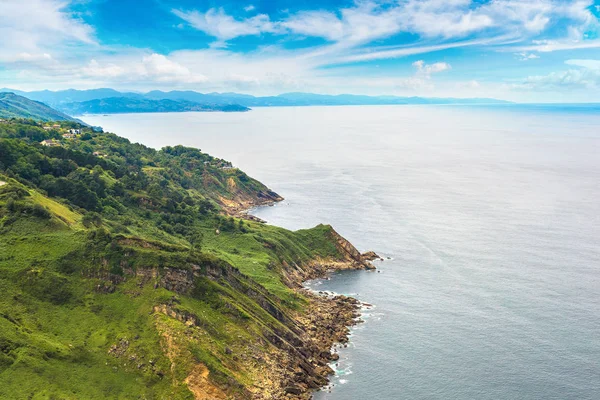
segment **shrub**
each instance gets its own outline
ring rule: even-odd
[[[25,280],[23,280],[23,287],[33,296],[41,300],[50,302],[58,305],[67,303],[71,299],[72,293],[69,285],[68,280],[54,273],[43,271],[36,271],[32,270],[27,272],[27,276]]]
[[[39,204],[35,204],[32,208],[32,214],[38,218],[49,219],[51,218],[51,213],[45,208]]]
[[[88,212],[82,217],[82,221],[83,225],[87,228],[89,228],[93,226],[98,227],[102,225],[102,220],[101,215],[95,212]]]

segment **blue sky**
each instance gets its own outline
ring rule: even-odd
[[[1,0],[0,9],[0,86],[24,90],[109,87],[135,91],[185,89],[201,91],[233,91],[262,95],[294,91],[446,97],[493,97],[519,101],[600,102],[600,0],[382,0],[358,1],[256,0],[236,1],[160,0]]]

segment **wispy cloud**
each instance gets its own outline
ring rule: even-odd
[[[315,67],[389,59],[457,48],[476,46],[513,46],[511,52],[522,54],[521,59],[531,60],[538,57],[535,52],[553,51],[563,42],[547,41],[532,41],[530,45],[516,45],[534,37],[545,30],[550,24],[562,20],[571,36],[575,36],[597,24],[597,20],[590,12],[591,0],[578,0],[568,4],[559,0],[540,0],[533,2],[518,0],[496,0],[480,4],[467,0],[408,0],[396,3],[366,0],[336,11],[312,10],[300,11],[274,21],[266,14],[235,18],[222,8],[210,9],[205,12],[173,10],[174,14],[185,20],[193,27],[215,38],[214,47],[223,47],[226,42],[242,36],[255,36],[267,33],[288,38],[295,35],[322,38],[328,41],[329,45],[316,47],[296,54],[299,58]],[[403,45],[381,47],[372,45],[377,42],[404,33],[413,34],[418,39]],[[596,47],[593,42],[579,39],[578,46]]]
[[[116,65],[112,63],[105,65],[101,65],[96,59],[92,59],[88,65],[81,68],[80,70],[81,74],[88,77],[101,78],[113,78],[122,76],[127,72],[123,67]]]
[[[578,40],[563,39],[561,40],[536,40],[532,41],[532,44],[515,46],[506,50],[512,51],[533,52],[538,52],[543,53],[559,51],[590,49],[600,48],[600,39]]]
[[[257,35],[267,32],[275,32],[279,29],[277,24],[272,23],[268,15],[261,14],[240,20],[236,19],[230,15],[226,14],[222,8],[216,9],[213,8],[204,13],[196,11],[183,11],[175,9],[173,13],[187,22],[193,27],[206,33],[211,36],[217,38],[221,43],[241,36]]]
[[[538,90],[552,86],[590,88],[597,84],[588,49],[600,48],[600,28],[593,0],[488,0],[357,0],[340,8],[333,8],[325,4],[290,12],[280,11],[265,14],[268,8],[247,3],[237,7],[202,8],[201,1],[195,9],[179,7],[164,10],[156,18],[171,18],[166,38],[172,42],[138,40],[129,42],[129,36],[111,37],[110,47],[97,38],[106,39],[107,28],[98,26],[98,32],[80,17],[95,21],[91,13],[74,14],[72,8],[84,9],[86,3],[79,0],[28,0],[0,0],[0,79],[13,79],[27,86],[116,86],[132,88],[185,88],[199,90],[239,90],[265,94],[293,90],[312,90],[322,92],[358,91],[407,92],[440,90],[487,94],[489,88],[509,81],[510,89],[528,88]],[[543,58],[540,54],[572,49],[566,68],[557,54]],[[524,66],[516,60],[527,61],[527,77],[516,78]],[[477,69],[475,60],[486,60],[486,72]]]
[[[497,45],[509,43],[514,40],[514,36],[507,35],[488,39],[482,39],[462,40],[437,44],[427,44],[427,42],[419,42],[411,45],[397,46],[388,46],[384,48],[376,47],[370,48],[366,50],[360,49],[356,50],[354,54],[346,55],[342,55],[334,61],[338,63],[362,62],[384,59],[390,59],[428,53],[457,48],[476,46]]]
[[[571,30],[583,31],[598,22],[589,9],[593,2],[589,0],[579,0],[569,3],[559,0],[524,1],[520,0],[497,0],[478,4],[468,0],[408,0],[396,3],[358,0],[352,7],[341,8],[337,11],[313,10],[301,11],[273,22],[267,15],[236,19],[221,9],[212,8],[205,12],[173,10],[175,14],[195,27],[220,40],[230,40],[240,36],[259,34],[265,32],[280,34],[297,34],[324,38],[333,42],[366,43],[404,32],[418,35],[424,38],[462,38],[475,32],[486,32],[490,35],[517,33],[524,38],[542,32],[553,21],[564,20]]]
[[[516,89],[531,90],[551,90],[569,88],[580,88],[593,89],[597,88],[600,81],[600,70],[595,70],[570,69],[565,71],[555,72],[545,75],[528,76],[523,82],[517,84],[513,84],[512,88]]]
[[[96,43],[94,36],[94,29],[73,14],[67,11],[68,2],[61,0],[29,0],[25,3],[21,0],[2,0],[0,7],[0,61],[6,62],[17,61],[39,61],[43,59],[48,59],[48,55],[65,47],[81,44],[92,45]]]
[[[516,53],[515,54],[520,61],[527,61],[540,58],[540,56],[534,53],[520,52]]]
[[[568,88],[577,89],[596,89],[600,87],[600,60],[590,59],[575,59],[565,61],[565,64],[576,67],[561,71],[554,72],[544,75],[539,75],[529,76],[520,82],[509,85],[514,89],[537,90],[552,90]]]
[[[565,64],[570,65],[577,66],[589,69],[600,70],[600,60],[596,59],[571,59],[565,61]]]
[[[431,64],[426,64],[423,60],[418,60],[411,65],[417,69],[417,73],[425,77],[429,77],[433,74],[439,73],[451,69],[450,63],[442,62],[438,62]]]

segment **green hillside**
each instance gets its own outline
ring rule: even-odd
[[[355,315],[354,304],[345,298],[319,300],[296,289],[301,281],[334,260],[354,269],[365,267],[351,246],[326,225],[295,232],[232,216],[244,207],[279,200],[279,196],[225,161],[189,147],[175,146],[157,151],[109,133],[97,133],[82,125],[67,123],[50,130],[31,120],[15,120],[0,124],[0,291],[0,399],[237,399],[308,398],[310,390],[324,384],[328,373],[329,347],[348,333],[345,327]],[[80,129],[74,138],[62,137],[68,129]],[[39,143],[51,139],[49,147]]]
[[[74,121],[74,119],[67,115],[51,108],[42,103],[28,99],[13,93],[5,92],[0,93],[0,119],[19,118],[29,118],[44,121]]]

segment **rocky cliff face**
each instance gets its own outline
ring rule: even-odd
[[[375,267],[369,262],[376,258],[378,258],[374,252],[370,251],[364,254],[362,254],[347,240],[338,233],[331,227],[331,235],[339,251],[346,260],[356,267],[355,269],[375,269]],[[371,256],[375,254],[375,258]]]
[[[324,277],[333,271],[352,270],[373,270],[377,268],[369,261],[379,258],[379,256],[373,257],[374,252],[369,252],[362,254],[347,240],[332,228],[328,225],[330,238],[335,245],[340,255],[339,257],[333,258],[325,258],[317,257],[307,263],[301,264],[289,264],[284,262],[284,267],[282,273],[284,280],[289,287],[300,289],[305,281]]]
[[[220,178],[226,181],[221,185],[227,190],[215,199],[227,214],[237,216],[243,215],[245,211],[251,208],[264,205],[268,205],[284,200],[282,197],[259,182],[251,179],[245,182],[236,177],[229,176],[228,178]]]
[[[226,301],[232,311],[241,310],[252,318],[261,322],[261,331],[254,343],[226,344],[225,352],[233,353],[238,362],[233,368],[253,376],[253,384],[249,386],[237,381],[224,386],[213,381],[205,366],[196,366],[185,380],[196,399],[208,399],[207,393],[226,393],[234,398],[245,399],[310,399],[312,391],[327,384],[329,375],[333,373],[328,363],[336,359],[337,355],[331,352],[333,343],[345,343],[349,332],[348,327],[356,323],[359,313],[359,301],[343,296],[329,297],[314,295],[301,287],[303,280],[324,276],[333,270],[350,269],[368,269],[373,268],[354,246],[332,229],[330,234],[341,256],[337,259],[318,259],[309,263],[289,265],[284,263],[283,272],[289,286],[294,288],[306,301],[306,306],[299,310],[290,310],[264,288],[230,265],[222,261],[183,265],[179,268],[168,267],[124,268],[125,276],[106,275],[97,277],[103,278],[105,284],[98,287],[107,292],[113,292],[115,286],[129,279],[136,279],[140,287],[149,285],[155,289],[164,288],[177,295],[154,307],[153,312],[157,317],[157,329],[162,333],[165,351],[172,363],[172,370],[185,357],[181,350],[195,340],[201,340],[213,329],[201,316],[182,306],[177,296],[191,296],[197,285],[197,279],[207,279],[232,290],[236,297]],[[185,337],[175,332],[164,318],[178,321],[187,327]],[[144,248],[151,244],[128,243]],[[198,388],[212,386],[209,391]],[[124,351],[122,357],[131,356]]]
[[[229,215],[240,216],[245,215],[244,212],[248,209],[264,205],[269,205],[283,200],[283,198],[276,193],[271,191],[261,191],[254,193],[248,193],[237,190],[232,198],[219,197],[220,204]]]

